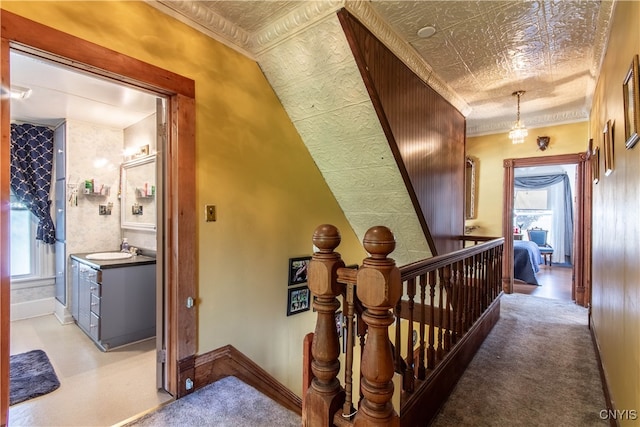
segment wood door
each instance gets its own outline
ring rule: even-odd
[[[571,164],[576,164],[576,208],[574,226],[574,255],[572,295],[576,303],[586,307],[590,301],[590,261],[591,253],[590,240],[588,232],[591,228],[591,189],[588,177],[590,173],[587,153],[573,154],[504,160],[503,205],[503,235],[505,239],[503,265],[503,292],[513,293],[513,220],[514,198],[514,169],[518,167],[526,167]]]
[[[164,255],[167,305],[167,390],[176,397],[179,393],[179,361],[192,359],[196,350],[196,311],[183,303],[189,297],[195,298],[196,287],[195,248],[196,237],[195,170],[195,84],[192,80],[48,27],[3,10],[0,15],[1,32],[0,47],[0,82],[3,88],[10,88],[10,49],[17,49],[113,79],[137,86],[166,97],[169,101],[168,145],[164,154],[165,168],[166,205]],[[2,96],[0,107],[0,195],[2,206],[0,210],[0,425],[7,425],[9,401],[9,333],[10,329],[9,212],[8,208],[10,165],[10,118],[8,97]]]

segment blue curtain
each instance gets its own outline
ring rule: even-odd
[[[11,175],[10,182],[11,188],[16,196],[39,220],[35,238],[49,244],[55,244],[55,232],[54,225],[50,212],[51,203],[49,196],[52,178],[53,152],[53,130],[45,127],[28,124],[11,124]]]
[[[514,183],[516,188],[527,189],[539,189],[548,187],[559,183],[563,183],[564,191],[564,238],[565,254],[571,257],[572,253],[573,235],[573,226],[574,222],[573,215],[573,208],[572,197],[569,179],[566,173],[565,174],[543,175],[534,176],[514,177]]]

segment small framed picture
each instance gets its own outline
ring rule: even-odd
[[[304,287],[290,288],[288,289],[287,310],[287,316],[288,316],[310,310],[310,296],[311,296],[309,288],[306,286],[302,286]]]
[[[294,285],[305,283],[307,282],[308,266],[311,259],[310,255],[305,257],[291,258],[289,261],[289,269],[288,284],[289,286]]]
[[[638,74],[638,55],[635,55],[623,82],[623,92],[625,128],[625,145],[627,149],[633,148],[640,138],[639,134],[640,118],[640,105],[639,86],[640,82]]]
[[[613,138],[613,122],[610,120],[608,120],[604,127],[603,134],[604,175],[609,176],[613,172],[614,168],[614,161]]]
[[[600,169],[600,151],[598,146],[593,149],[593,153],[591,158],[592,164],[591,163],[592,169],[592,173],[593,183],[596,184],[599,182],[600,176],[599,167]]]

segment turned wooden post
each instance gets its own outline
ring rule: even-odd
[[[320,251],[313,254],[308,271],[308,285],[312,293],[317,297],[314,303],[314,307],[317,312],[317,321],[312,346],[312,370],[314,377],[305,397],[303,420],[303,426],[328,426],[333,425],[333,416],[343,403],[345,398],[345,394],[337,378],[340,369],[339,356],[340,349],[335,320],[335,312],[341,305],[335,297],[341,293],[341,286],[337,281],[337,269],[344,266],[339,253],[334,252],[342,239],[337,228],[331,225],[325,224],[317,227],[314,232],[312,242]]]
[[[357,275],[357,295],[366,309],[362,316],[368,327],[368,334],[361,363],[362,380],[361,387],[363,398],[353,426],[378,426],[390,427],[399,426],[399,417],[391,402],[394,390],[392,379],[394,374],[394,367],[391,346],[387,329],[394,321],[394,316],[390,310],[395,306],[401,296],[402,288],[400,271],[396,266],[394,260],[386,257],[395,249],[395,238],[392,232],[386,227],[379,226],[370,228],[363,239],[364,248],[371,255],[363,261]]]

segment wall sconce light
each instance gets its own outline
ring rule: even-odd
[[[545,151],[548,148],[550,140],[550,137],[546,136],[541,136],[537,137],[537,143],[538,147],[541,151]]]

